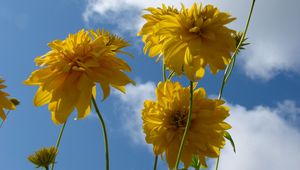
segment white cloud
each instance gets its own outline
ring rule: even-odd
[[[262,1],[257,1],[257,2],[251,24],[249,37],[251,42],[250,51],[251,54],[247,56],[239,58],[240,64],[243,68],[243,69],[250,78],[255,79],[269,80],[281,73],[289,73],[291,72],[300,74],[299,46],[300,35],[297,28],[300,26],[300,20],[296,18],[300,15],[298,8],[300,4],[300,1],[294,0],[287,0],[283,6],[281,0],[266,0]],[[279,11],[285,11],[283,12],[277,12]]]
[[[281,116],[289,112],[289,114],[295,114],[294,111],[299,115],[299,108],[295,108],[295,107],[288,111],[284,109],[289,105],[291,101],[286,101],[279,104],[277,108],[271,108],[263,106],[258,106],[251,110],[247,110],[245,107],[237,105],[231,106],[231,116],[228,120],[233,127],[230,133],[233,137],[237,148],[237,153],[234,154],[229,143],[226,146],[222,153],[220,163],[220,169],[241,170],[239,169],[248,170],[270,170],[268,169],[277,170],[287,169],[290,170],[297,170],[300,158],[300,135],[299,131],[288,124]],[[296,106],[293,103],[292,106]]]
[[[276,107],[257,106],[252,109],[247,109],[243,106],[237,105],[229,105],[231,109],[231,115],[226,121],[230,123],[233,127],[230,132],[235,142],[237,150],[237,154],[234,154],[230,145],[228,142],[225,148],[222,152],[220,163],[220,169],[241,170],[270,170],[281,170],[283,169],[294,170],[298,169],[298,162],[300,159],[300,136],[299,125],[300,107],[298,107],[294,101],[286,100],[285,101],[278,103]],[[140,114],[145,99],[155,99],[155,84],[151,82],[148,82],[144,84],[140,84],[135,87],[131,85],[127,87],[127,94],[125,95],[115,92],[114,93],[120,100],[120,109],[125,111],[123,112],[124,124],[125,129],[129,134],[133,141],[138,144],[145,145],[144,136],[142,129],[142,122]],[[149,149],[152,146],[147,145]]]
[[[289,124],[293,126],[300,126],[300,108],[298,107],[297,106],[295,102],[291,100],[286,100],[282,102],[277,104],[277,108],[274,111],[281,117],[285,119],[288,123]]]
[[[294,51],[290,48],[286,46],[282,46],[282,44],[276,41],[268,40],[261,41],[259,38],[257,41],[254,41],[251,46],[251,54],[247,56],[241,56],[240,60],[240,64],[245,72],[250,78],[255,79],[260,79],[266,81],[271,79],[277,75],[282,72],[287,72],[292,71],[290,72],[300,73],[300,61]]]
[[[145,136],[143,132],[142,128],[141,109],[143,108],[143,104],[146,99],[149,99],[154,100],[155,98],[155,91],[156,85],[152,82],[147,82],[143,84],[137,84],[136,86],[130,85],[126,86],[126,95],[123,94],[118,91],[114,90],[113,93],[120,100],[118,104],[120,104],[118,110],[121,110],[121,114],[123,125],[125,132],[129,132],[128,134],[135,143],[149,146],[150,149],[151,147],[152,146],[146,144],[145,140]]]
[[[300,1],[296,0],[286,0],[284,3],[279,0],[266,0],[262,1],[257,0],[248,36],[252,45],[248,47],[249,55],[244,57],[238,58],[239,64],[245,72],[246,75],[253,79],[269,80],[273,78],[277,75],[283,72],[291,72],[300,74],[299,46],[298,43],[300,36],[298,29],[300,25],[300,21],[298,17],[300,13],[298,9],[300,5]],[[88,23],[92,21],[108,24],[112,24],[116,30],[120,34],[128,33],[135,36],[144,21],[141,17],[144,8],[151,6],[161,6],[162,3],[169,5],[179,6],[182,0],[167,0],[163,1],[151,0],[89,0],[83,16],[84,20]],[[234,16],[238,18],[231,26],[235,29],[242,30],[246,21],[251,0],[246,1],[234,0],[202,0],[204,4],[210,3],[218,6],[221,10],[228,11]],[[189,6],[196,0],[185,0],[184,4]]]

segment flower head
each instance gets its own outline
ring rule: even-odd
[[[37,168],[42,167],[47,169],[50,165],[51,164],[55,163],[55,158],[58,152],[58,151],[55,147],[52,147],[48,148],[42,148],[34,153],[34,154],[29,156],[28,159],[31,162],[37,166]]]
[[[238,54],[240,51],[245,49],[245,46],[249,45],[250,43],[247,42],[247,39],[249,38],[244,38],[243,37],[244,32],[236,32],[233,36],[236,42],[236,45],[237,47],[241,40],[243,41],[241,43],[241,45],[237,51]],[[243,40],[241,39],[243,38],[244,39]]]
[[[0,78],[0,118],[4,121],[6,118],[6,116],[4,112],[4,109],[13,110],[16,108],[14,103],[11,100],[7,98],[10,95],[8,94],[7,93],[2,91],[6,86],[3,84],[4,80]]]
[[[156,50],[155,46],[148,45],[150,41],[145,41],[145,49],[149,49],[149,54],[152,50],[157,52],[152,54],[160,54],[164,56],[164,64],[170,69],[174,70],[176,74],[180,75],[184,72],[188,78],[193,81],[200,79],[204,76],[205,68],[209,64],[211,71],[215,74],[220,69],[224,69],[230,60],[231,54],[235,49],[235,40],[233,36],[234,31],[224,26],[234,20],[228,13],[221,12],[213,6],[209,5],[202,7],[202,4],[198,5],[195,2],[191,8],[186,8],[183,4],[181,10],[177,13],[170,13],[167,15],[162,15],[155,25],[155,36],[160,46],[159,50]],[[143,40],[153,36],[149,33],[144,35]],[[149,20],[143,27],[141,33],[146,26],[146,28],[150,24]]]
[[[163,4],[162,3],[162,8],[147,8],[146,10],[150,12],[150,14],[144,14],[143,17],[147,21],[142,28],[138,34],[139,35],[144,37],[142,39],[145,44],[144,47],[144,53],[148,53],[146,52],[149,51],[149,55],[150,57],[154,57],[162,53],[162,45],[163,37],[157,35],[156,32],[158,31],[159,27],[158,27],[164,16],[178,14],[178,10],[177,9],[172,7],[168,7]]]
[[[48,44],[51,49],[49,52],[42,56],[35,59],[36,64],[41,67],[37,70],[36,69],[24,83],[28,85],[37,85],[39,87],[34,99],[34,105],[39,106],[49,103],[48,107],[52,114],[52,120],[56,123],[64,123],[75,108],[77,109],[78,117],[80,119],[85,118],[90,112],[92,94],[94,97],[96,93],[96,83],[100,83],[103,93],[104,99],[109,96],[111,86],[123,92],[126,92],[124,86],[130,83],[135,83],[123,71],[131,71],[131,69],[124,60],[116,57],[117,52],[128,54],[120,49],[130,45],[126,41],[108,32],[99,30],[95,31],[92,30],[88,31],[82,30],[75,34],[71,34],[64,40],[56,40]]]
[[[181,141],[186,124],[189,110],[189,88],[184,88],[178,82],[174,83],[167,81],[168,82],[158,84],[156,91],[157,101],[146,100],[144,104],[144,109],[142,110],[143,128],[146,135],[146,142],[153,145],[154,154],[159,155],[165,153],[168,164],[171,169],[174,168]],[[192,119],[182,154],[181,160],[186,168],[190,165],[193,155],[198,156],[202,165],[206,166],[205,157],[218,157],[219,153],[219,149],[225,145],[224,134],[225,131],[232,127],[223,120],[229,116],[229,109],[223,105],[225,101],[219,100],[207,99],[204,88],[199,88],[194,90],[193,101]]]

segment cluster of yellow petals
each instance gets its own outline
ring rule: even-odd
[[[46,169],[48,169],[51,164],[55,163],[55,158],[58,153],[58,152],[57,148],[53,147],[46,148],[46,147],[40,149],[33,154],[28,157],[28,160],[37,166],[35,167],[37,168],[42,167]]]
[[[211,5],[202,6],[202,4],[197,5],[195,2],[191,8],[187,8],[183,5],[179,11],[170,7],[156,8],[157,9],[151,8],[146,9],[152,14],[145,14],[144,17],[147,21],[140,31],[139,35],[143,36],[143,40],[145,44],[145,52],[149,51],[149,55],[152,57],[156,55],[163,55],[164,64],[170,69],[175,71],[176,74],[180,75],[184,73],[192,82],[201,79],[204,75],[206,66],[209,65],[210,69],[213,74],[217,73],[219,69],[224,69],[229,62],[231,57],[231,53],[235,50],[236,44],[233,34],[236,32],[224,26],[234,20],[228,13],[218,11],[218,9]]]
[[[6,115],[4,111],[4,109],[13,110],[16,108],[13,102],[7,98],[9,95],[9,94],[1,90],[7,87],[3,84],[4,80],[0,78],[0,118],[4,121],[6,119]]]
[[[142,28],[138,34],[139,35],[143,35],[142,40],[144,43],[144,53],[148,53],[146,52],[149,51],[148,55],[151,57],[159,56],[162,52],[162,48],[163,48],[161,41],[162,43],[163,38],[155,33],[159,30],[159,24],[163,19],[164,16],[169,15],[176,15],[179,13],[177,9],[172,7],[166,7],[163,3],[162,8],[154,8],[152,7],[145,9],[151,13],[152,14],[144,14],[143,16],[147,21]]]
[[[182,87],[179,82],[174,83],[167,81],[164,83],[160,82],[157,87],[156,91],[157,101],[146,100],[144,104],[144,109],[142,110],[143,128],[146,135],[146,142],[153,145],[154,154],[159,155],[165,153],[168,164],[171,169],[174,168],[181,141],[186,124],[189,108],[189,104],[190,92],[189,88]],[[193,101],[192,120],[184,148],[182,153],[181,160],[184,164],[184,168],[188,168],[194,155],[198,156],[200,163],[204,166],[206,166],[205,157],[218,157],[220,150],[225,145],[224,132],[232,127],[223,120],[229,116],[229,108],[223,106],[224,101],[215,99],[207,99],[205,90],[203,88],[199,88],[194,90]]]
[[[124,86],[130,83],[135,83],[123,72],[126,71],[128,72],[132,70],[125,61],[116,57],[117,53],[128,54],[120,49],[129,46],[129,43],[122,39],[105,31],[82,30],[75,34],[71,34],[64,40],[56,40],[48,44],[51,49],[48,53],[35,59],[36,64],[41,68],[34,71],[25,82],[26,85],[35,85],[39,86],[34,99],[34,104],[37,106],[48,104],[48,108],[51,112],[54,123],[64,123],[76,107],[79,120],[85,117],[90,113],[91,105],[91,97],[96,95],[96,83],[99,83],[103,91],[104,99],[109,95],[111,86],[123,92],[126,92]]]

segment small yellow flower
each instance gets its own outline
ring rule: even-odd
[[[171,169],[174,168],[181,141],[186,124],[189,108],[189,99],[190,97],[189,88],[182,87],[179,82],[173,83],[168,81],[164,83],[160,82],[157,87],[156,91],[157,101],[146,100],[144,104],[144,109],[142,110],[143,128],[146,135],[146,142],[153,145],[153,150],[156,155],[161,155],[165,153],[168,165]],[[220,100],[207,99],[204,88],[194,89],[193,100],[193,107],[191,124],[181,158],[185,168],[188,168],[192,160],[193,155],[198,156],[201,164],[206,167],[205,157],[218,157],[219,153],[219,149],[224,147],[225,143],[224,136],[225,131],[232,127],[223,120],[229,116],[229,108],[223,106],[224,101]]]
[[[16,108],[14,103],[11,100],[7,98],[10,95],[2,91],[6,86],[3,84],[4,80],[0,78],[0,117],[4,122],[6,118],[5,112],[4,114],[4,109],[13,110]]]
[[[34,153],[34,154],[29,156],[28,159],[31,162],[36,165],[37,169],[38,168],[42,167],[48,169],[51,164],[55,163],[55,158],[58,152],[58,151],[55,147],[52,147],[48,148],[42,148]]]
[[[235,50],[235,40],[233,37],[234,30],[229,29],[225,25],[235,20],[227,13],[221,12],[213,6],[209,5],[202,7],[202,4],[198,5],[195,2],[192,7],[188,9],[183,4],[181,9],[178,14],[174,12],[167,15],[162,15],[159,21],[155,22],[147,22],[142,29],[141,35],[144,35],[143,39],[145,43],[145,49],[148,49],[150,54],[159,54],[164,56],[164,63],[169,69],[174,70],[176,74],[181,75],[183,72],[192,82],[200,79],[204,76],[205,68],[209,64],[212,74],[217,73],[219,69],[224,69],[229,62],[231,57],[231,53]],[[152,45],[150,40],[147,41],[147,37],[154,37],[159,40],[157,46],[150,46]],[[152,25],[154,31],[156,36],[152,36],[151,32],[142,30]],[[154,48],[159,45],[159,48]],[[151,52],[152,50],[156,52]]]
[[[130,83],[135,83],[123,71],[131,71],[131,69],[124,60],[116,57],[117,52],[118,53],[128,54],[120,49],[130,45],[126,41],[108,32],[98,30],[96,31],[91,30],[89,31],[82,30],[75,34],[71,34],[64,40],[56,40],[48,44],[51,49],[49,52],[42,56],[35,59],[36,64],[41,67],[41,68],[33,72],[25,82],[26,85],[35,85],[39,86],[34,99],[34,104],[38,107],[49,103],[48,108],[52,114],[52,119],[56,124],[60,123],[64,123],[75,108],[77,109],[78,119],[85,118],[90,112],[92,95],[95,96],[96,92],[96,83],[100,83],[103,93],[103,99],[109,96],[111,86],[123,92],[126,92],[124,86]]]

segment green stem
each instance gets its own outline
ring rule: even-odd
[[[63,125],[60,131],[59,136],[56,143],[56,146],[55,146],[58,151],[60,143],[65,127],[67,122],[67,120]],[[52,163],[51,170],[53,170],[55,165],[56,155],[54,158],[54,162]]]
[[[3,119],[0,126],[1,129],[5,121]],[[6,118],[7,118],[10,112],[10,110],[8,110],[6,114]]]
[[[222,97],[223,92],[225,85],[227,82],[232,72],[235,65],[236,57],[240,47],[241,47],[242,44],[248,30],[249,25],[253,11],[255,3],[255,0],[252,0],[252,3],[250,11],[248,17],[247,22],[245,27],[244,32],[240,41],[237,47],[236,48],[234,53],[232,57],[231,56],[231,61],[229,65],[226,68],[222,82],[222,83],[219,94],[218,99],[220,100]],[[216,170],[218,170],[219,165],[220,155],[219,155],[217,159],[216,168]]]
[[[225,86],[226,81],[225,83],[226,75],[226,74],[228,70],[229,66],[227,66],[225,70],[223,78],[221,87],[219,92],[218,99],[220,100],[222,98],[223,90]]]
[[[163,61],[163,77],[164,83],[166,80],[166,67]]]
[[[106,163],[106,170],[109,170],[109,157],[108,142],[107,134],[106,129],[105,123],[103,118],[100,112],[96,102],[94,96],[92,96],[92,101],[95,109],[100,121],[102,128],[102,130],[104,138],[105,149]]]
[[[218,156],[216,164],[216,170],[218,170],[219,164],[220,156]]]
[[[45,167],[46,170],[50,170],[49,169],[48,165],[47,167]]]
[[[153,170],[156,170],[157,168],[158,156],[156,155],[155,157],[154,166]]]
[[[167,79],[170,80],[171,80],[175,73],[175,71],[172,71],[170,75],[169,75]]]
[[[232,57],[231,56],[232,60],[231,59],[232,63],[232,67],[231,65],[228,75],[227,73],[225,80],[226,83],[231,74],[235,64],[235,59],[242,44],[248,30],[249,25],[252,15],[255,3],[255,0],[253,0],[252,3],[250,11],[248,17],[247,22],[245,27],[244,32],[238,45],[236,48],[236,49]]]
[[[191,125],[192,112],[193,96],[193,83],[194,82],[190,81],[190,92],[189,111],[187,120],[186,125],[183,136],[181,142],[179,150],[176,161],[176,165],[175,166],[177,170],[178,168],[181,156],[184,146],[188,133],[190,125]]]

